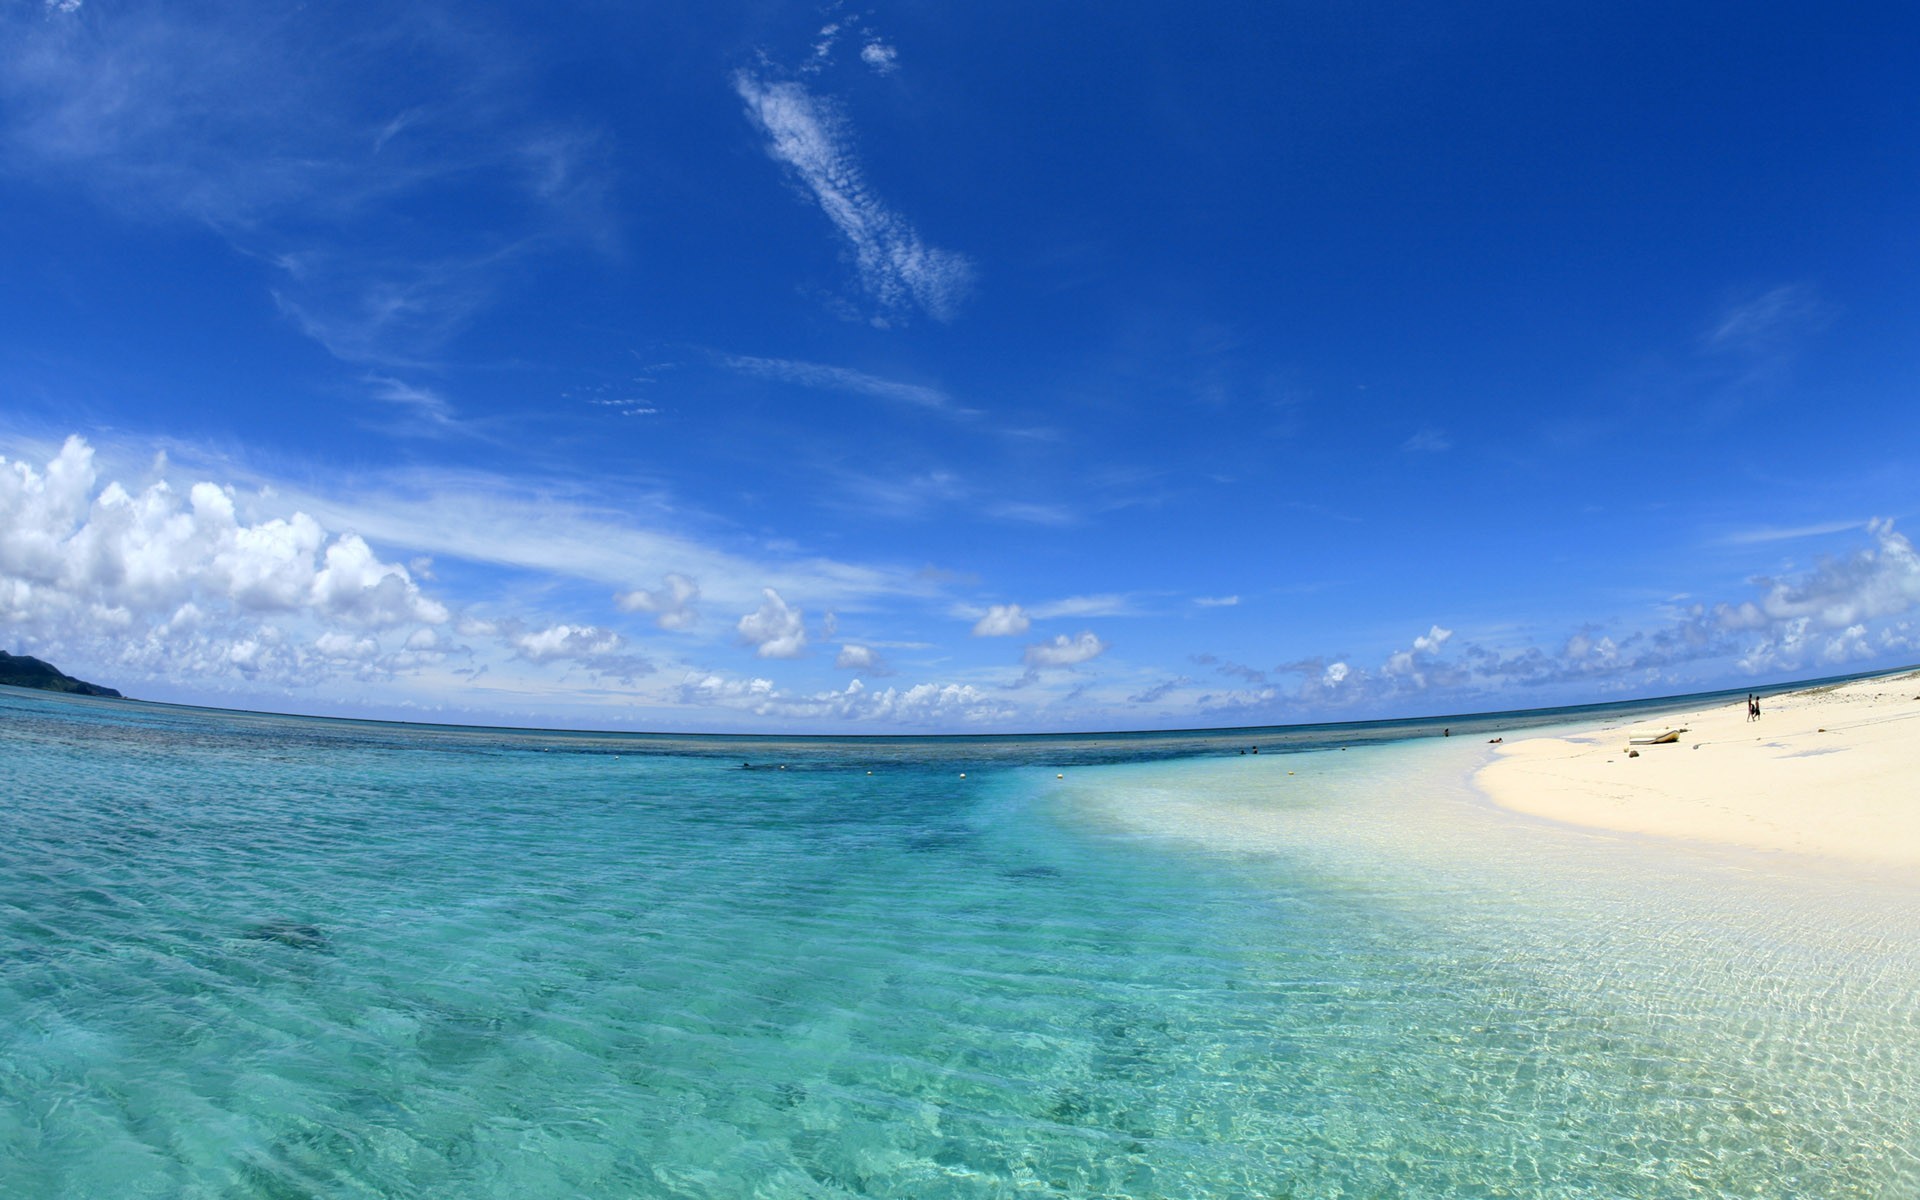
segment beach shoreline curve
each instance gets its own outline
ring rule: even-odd
[[[1756,719],[1741,701],[1502,743],[1474,777],[1476,787],[1498,806],[1527,815],[1598,830],[1808,856],[1877,868],[1920,866],[1920,671],[1909,671],[1767,696]],[[1678,739],[1651,741],[1677,731]]]

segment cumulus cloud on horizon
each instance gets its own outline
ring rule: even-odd
[[[34,632],[59,644],[79,642],[118,662],[179,660],[197,673],[251,676],[263,671],[291,681],[342,662],[370,664],[386,631],[443,626],[453,618],[448,605],[426,593],[405,565],[383,560],[354,532],[331,533],[303,511],[248,522],[238,514],[235,492],[203,480],[181,492],[162,479],[137,490],[100,479],[92,446],[75,435],[42,468],[0,457],[0,618],[14,633]]]

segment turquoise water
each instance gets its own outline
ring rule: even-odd
[[[1811,864],[1612,839],[1509,816],[1465,786],[1483,738],[1379,742],[1366,731],[879,743],[640,738],[358,725],[0,692],[0,1195],[34,1197],[1920,1196],[1920,902],[1904,880],[1861,880]]]

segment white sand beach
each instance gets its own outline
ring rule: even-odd
[[[1587,827],[1826,857],[1885,867],[1920,865],[1920,670],[1767,697],[1759,720],[1750,722],[1744,701],[1566,734],[1505,742],[1475,780],[1496,803],[1520,812]],[[1683,729],[1677,742],[1657,746],[1628,743]]]

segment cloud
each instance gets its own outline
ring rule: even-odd
[[[944,581],[915,568],[851,562],[787,551],[748,557],[685,536],[685,516],[673,502],[646,494],[590,504],[578,498],[578,480],[450,469],[414,470],[361,479],[333,494],[303,493],[282,479],[272,485],[329,525],[356,528],[370,539],[414,551],[624,588],[665,568],[698,582],[700,603],[735,608],[756,604],[764,587],[805,594],[844,611],[860,611],[893,596],[923,597],[939,591]]]
[[[1768,527],[1737,531],[1728,534],[1720,539],[1724,544],[1735,545],[1763,544],[1786,540],[1795,540],[1864,528],[1868,522],[1864,520],[1842,520],[1791,527]]]
[[[1212,654],[1199,654],[1190,657],[1197,664],[1214,666],[1218,673],[1232,677],[1240,678],[1254,684],[1265,684],[1269,678],[1267,672],[1246,665],[1220,659]]]
[[[677,691],[682,702],[708,708],[733,708],[764,717],[791,720],[834,720],[939,728],[1007,721],[1016,711],[971,684],[923,682],[904,689],[873,690],[856,678],[841,689],[810,692],[787,692],[766,678],[739,679],[715,673],[689,673]]]
[[[1102,653],[1109,647],[1090,631],[1085,631],[1075,636],[1058,635],[1050,641],[1028,646],[1023,660],[1031,667],[1065,667],[1087,662]]]
[[[379,561],[365,541],[355,534],[343,534],[324,550],[324,566],[312,577],[311,602],[321,613],[356,625],[383,628],[411,621],[441,624],[449,618],[447,607],[423,595],[404,567]]]
[[[914,407],[956,415],[973,415],[975,410],[958,407],[947,394],[936,388],[882,378],[855,369],[794,360],[734,355],[726,355],[719,358],[722,365],[741,373],[817,389],[866,395]]]
[[[991,605],[986,613],[973,625],[972,635],[978,637],[1016,636],[1030,629],[1031,619],[1019,604]]]
[[[1426,428],[1416,432],[1403,442],[1401,448],[1404,452],[1438,454],[1451,450],[1454,444],[1441,430]]]
[[[0,6],[0,163],[39,186],[77,192],[132,219],[209,229],[262,269],[260,297],[343,362],[392,368],[420,364],[437,354],[502,292],[527,258],[572,243],[606,247],[614,235],[605,200],[610,177],[597,133],[530,111],[529,59],[478,20],[453,21],[422,7],[349,12],[322,7],[185,6],[134,1],[91,20],[22,20]]]
[[[755,647],[757,655],[762,658],[794,658],[801,654],[807,643],[802,613],[798,609],[790,608],[774,588],[763,588],[764,599],[759,609],[740,618],[736,628],[742,643]]]
[[[860,57],[868,66],[881,75],[889,75],[897,71],[897,49],[876,39],[868,42],[863,46]],[[72,0],[76,5],[79,0]]]
[[[1877,544],[1845,558],[1823,560],[1814,570],[1792,579],[1757,578],[1754,582],[1764,590],[1759,601],[1716,609],[1716,616],[1726,628],[1753,628],[1807,621],[1812,628],[1838,629],[1869,620],[1907,612],[1920,603],[1920,559],[1908,538],[1896,531],[1891,520],[1877,519],[1868,522],[1868,531]]]
[[[986,510],[990,516],[1013,521],[1056,528],[1076,524],[1080,518],[1077,512],[1066,506],[1033,502],[1007,501],[992,505]]]
[[[811,61],[801,68],[809,73],[815,73],[830,59],[834,47],[845,27],[840,22],[834,21],[823,25],[816,35],[816,39],[811,48]]]
[[[357,533],[331,536],[305,512],[248,524],[237,518],[233,494],[209,482],[194,483],[184,499],[163,480],[134,493],[113,481],[100,486],[91,445],[75,435],[42,470],[0,458],[0,576],[38,593],[49,608],[89,604],[146,614],[170,613],[188,603],[254,612],[298,612],[347,625],[382,628],[410,621],[438,624],[449,620],[448,608],[423,593],[405,566],[381,561]]]
[[[1236,594],[1218,597],[1193,597],[1193,603],[1197,606],[1205,608],[1224,607],[1231,607],[1239,605],[1241,601],[1241,596]]]
[[[1105,616],[1132,615],[1130,600],[1125,596],[1117,594],[1090,595],[1073,596],[1035,606],[1029,612],[1033,618],[1042,620],[1063,617]]]
[[[965,256],[927,246],[909,222],[886,206],[870,189],[849,147],[846,126],[830,105],[796,82],[766,81],[744,70],[734,76],[734,86],[755,126],[767,137],[767,153],[793,171],[852,250],[862,286],[879,305],[883,316],[917,307],[938,320],[951,320],[973,281],[973,268]]]
[[[1678,690],[1694,682],[1720,680],[1726,671],[1749,675],[1838,669],[1920,652],[1909,615],[1920,608],[1920,555],[1888,519],[1867,522],[1873,545],[1785,578],[1758,577],[1751,581],[1758,594],[1746,600],[1689,604],[1672,610],[1663,622],[1611,632],[1590,624],[1571,632],[1551,651],[1535,645],[1504,647],[1460,641],[1451,630],[1435,625],[1403,649],[1390,652],[1376,670],[1363,669],[1347,660],[1303,659],[1278,669],[1303,678],[1290,700],[1299,705],[1382,707],[1430,692],[1511,700],[1516,689],[1578,686],[1583,697],[1595,690],[1656,687]]]
[[[837,669],[862,671],[870,675],[885,675],[891,673],[880,654],[874,648],[857,644],[843,644],[834,662]]]
[[[1780,341],[1797,335],[1825,320],[1825,308],[1813,290],[1803,285],[1788,284],[1774,287],[1764,292],[1730,304],[1718,317],[1702,340],[1708,349],[1718,351],[1764,352],[1775,348]]]
[[[1436,653],[1453,635],[1453,631],[1441,627],[1436,624],[1431,626],[1429,632],[1415,638],[1410,648],[1396,652],[1389,656],[1382,669],[1388,676],[1406,676],[1415,680],[1416,686],[1425,686],[1420,673],[1422,663]]]
[[[116,481],[101,482],[91,445],[73,436],[41,467],[0,458],[0,624],[41,643],[76,648],[90,660],[185,678],[234,674],[297,686],[312,684],[348,663],[356,672],[393,670],[398,660],[380,652],[383,631],[449,623],[449,606],[426,593],[405,566],[383,560],[356,532],[331,533],[305,511],[248,521],[239,514],[234,491],[203,480],[179,490],[163,479],[132,490]]]
[[[677,571],[665,575],[662,588],[653,591],[637,589],[616,595],[615,604],[622,612],[642,612],[654,615],[659,628],[671,631],[682,631],[692,628],[698,622],[698,616],[692,605],[701,595],[698,583]]]
[[[568,663],[580,665],[595,674],[612,676],[630,685],[636,677],[650,673],[654,668],[642,657],[628,652],[626,639],[617,632],[597,626],[560,623],[539,630],[514,636],[511,641],[518,656],[534,664]]]
[[[1133,704],[1149,704],[1156,703],[1175,691],[1192,685],[1194,681],[1187,676],[1179,676],[1162,682],[1133,695],[1127,696],[1127,702]]]

